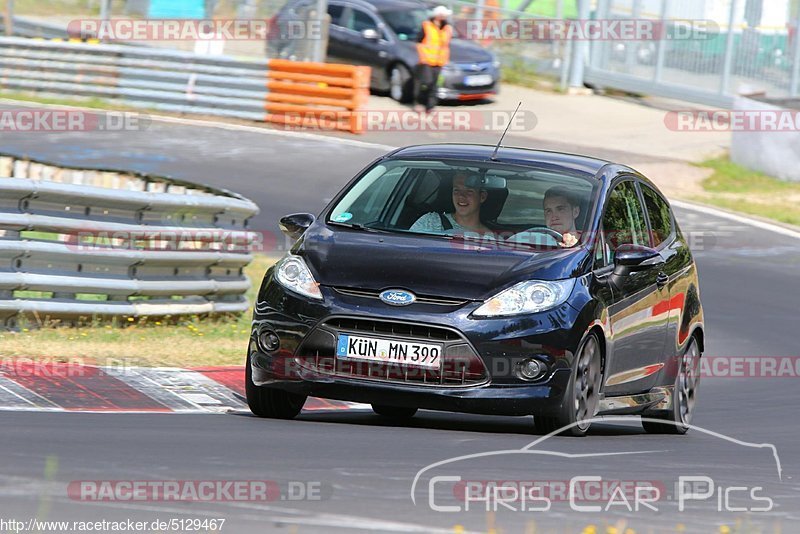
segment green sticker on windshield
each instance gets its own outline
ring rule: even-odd
[[[333,220],[335,222],[346,222],[350,220],[353,216],[353,214],[348,212],[344,212],[334,217]]]

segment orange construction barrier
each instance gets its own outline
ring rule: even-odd
[[[268,90],[265,103],[266,121],[283,124],[289,126],[344,130],[356,133],[363,131],[363,121],[359,120],[359,110],[368,102],[371,67],[336,64],[302,62],[274,59],[269,60],[266,85]]]

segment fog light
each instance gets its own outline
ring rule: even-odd
[[[526,359],[520,363],[519,372],[522,378],[529,380],[533,380],[543,375],[546,370],[546,366],[541,362],[535,359]]]
[[[274,331],[270,330],[264,330],[259,335],[259,340],[260,348],[265,352],[273,352],[277,350],[280,346],[280,340],[278,335]]]

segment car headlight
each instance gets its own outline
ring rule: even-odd
[[[275,270],[275,279],[284,287],[294,292],[313,299],[322,300],[323,297],[319,289],[319,285],[301,257],[292,255],[288,255],[280,261]]]
[[[473,312],[473,316],[486,317],[492,317],[543,312],[556,307],[564,303],[570,295],[575,284],[575,278],[565,280],[555,281],[527,281],[519,283],[501,292],[484,302],[478,309]]]
[[[501,64],[500,60],[496,59],[495,59],[492,64],[494,68],[500,68]]]

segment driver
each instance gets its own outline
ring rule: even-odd
[[[480,217],[481,205],[486,201],[488,194],[485,189],[477,189],[466,185],[470,178],[478,178],[474,174],[467,171],[457,171],[453,179],[452,199],[455,209],[454,213],[441,213],[431,212],[422,216],[408,229],[413,232],[450,233],[454,230],[458,232],[471,233],[476,233],[480,235],[494,235],[492,231],[481,222]]]
[[[562,234],[563,239],[558,245],[565,248],[574,246],[578,242],[579,234],[576,228],[576,220],[580,213],[580,207],[578,202],[574,197],[573,193],[563,186],[555,186],[546,191],[543,202],[544,213],[546,226],[551,229]]]

